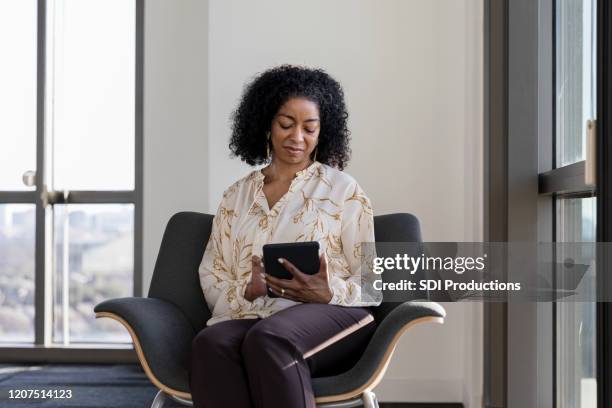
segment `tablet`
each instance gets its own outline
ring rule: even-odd
[[[263,245],[263,255],[264,259],[265,273],[281,279],[292,279],[291,273],[287,271],[283,265],[278,262],[279,257],[286,259],[298,268],[302,272],[310,275],[318,273],[320,265],[319,254],[319,243],[315,241],[297,242],[289,243],[269,244]],[[275,293],[268,291],[268,297],[278,297]]]

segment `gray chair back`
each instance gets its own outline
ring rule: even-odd
[[[166,227],[156,261],[149,291],[148,297],[162,299],[174,304],[182,310],[193,326],[196,333],[205,327],[205,324],[212,314],[208,309],[200,284],[198,270],[207,243],[211,232],[213,216],[195,212],[181,212],[172,216]]]
[[[208,308],[200,286],[198,271],[211,231],[213,216],[195,212],[180,212],[171,217],[164,233],[158,254],[149,291],[148,297],[161,299],[170,302],[181,309],[193,326],[196,333],[203,329],[211,314]],[[377,243],[391,242],[421,242],[421,233],[418,219],[413,214],[399,214],[374,216],[375,230],[375,238]],[[399,303],[385,303],[371,309],[378,323]],[[417,298],[427,297],[422,294],[414,294]]]
[[[388,256],[393,257],[400,249],[408,255],[418,257],[422,251],[422,238],[419,220],[414,215],[406,213],[391,214],[376,216],[374,218],[374,223],[376,247],[377,256],[382,257]],[[397,306],[403,301],[394,302],[384,301],[380,306],[370,308],[378,324]],[[411,291],[408,296],[402,293],[402,300],[423,300],[428,298],[427,291]],[[381,275],[383,280],[392,280],[406,277],[404,271],[387,271]],[[385,243],[417,243],[417,245],[412,245],[402,248],[397,245],[384,246]],[[418,271],[410,278],[414,280],[424,279],[424,271]]]

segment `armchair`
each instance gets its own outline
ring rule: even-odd
[[[152,404],[152,408],[161,408],[168,397],[187,405],[192,405],[188,378],[190,348],[192,340],[205,324],[211,315],[200,287],[198,269],[211,229],[213,216],[194,212],[180,212],[171,217],[166,227],[147,298],[136,297],[113,299],[102,302],[94,308],[97,318],[105,317],[114,319],[123,324],[130,334],[140,363],[147,376],[159,390]],[[372,390],[382,379],[400,337],[414,325],[427,322],[442,323],[446,313],[441,306],[433,302],[415,300],[402,303],[384,303],[372,309],[377,324],[377,328],[359,361],[346,372],[333,376],[312,378],[318,408],[344,408],[362,406],[369,408],[378,407],[377,399]],[[419,222],[412,214],[388,214],[374,217],[376,242],[421,242]]]

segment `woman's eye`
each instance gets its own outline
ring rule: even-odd
[[[315,133],[316,129],[305,129],[306,132],[310,134],[311,134]]]
[[[280,126],[281,128],[286,130],[287,129],[291,128],[291,125],[286,125],[280,124]]]

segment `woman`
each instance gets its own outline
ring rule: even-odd
[[[338,83],[322,70],[291,66],[279,66],[258,76],[247,86],[234,116],[230,150],[249,165],[269,163],[262,169],[253,171],[227,189],[214,219],[212,231],[199,270],[201,284],[212,317],[193,341],[190,378],[194,406],[208,408],[259,408],[316,407],[310,377],[347,371],[359,357],[375,328],[375,322],[367,306],[379,305],[379,297],[366,299],[361,290],[361,243],[374,242],[373,213],[369,200],[354,179],[341,171],[347,162],[349,153],[349,135],[343,91]],[[261,258],[263,244],[317,240],[321,249],[319,273],[312,275],[305,275],[287,260],[278,260],[294,276],[289,281],[266,275]],[[280,297],[268,297],[268,290]]]

